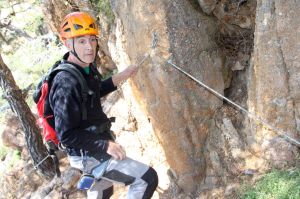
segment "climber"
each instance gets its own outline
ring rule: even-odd
[[[94,66],[95,59],[98,49],[98,38],[99,30],[95,21],[89,14],[82,12],[74,12],[67,15],[62,22],[60,33],[60,37],[69,52],[64,55],[62,63],[72,64],[81,72],[85,79],[90,90],[86,105],[87,117],[86,121],[82,119],[82,104],[80,103],[82,99],[78,80],[70,73],[66,71],[61,71],[54,77],[49,94],[49,103],[52,110],[53,110],[55,129],[58,138],[62,146],[66,149],[71,166],[79,169],[84,173],[93,174],[93,169],[103,165],[104,171],[87,192],[88,198],[110,198],[113,193],[113,182],[118,182],[129,186],[127,198],[133,199],[142,199],[151,198],[158,184],[158,177],[156,171],[151,167],[127,157],[124,148],[119,144],[115,142],[110,130],[111,122],[103,111],[100,102],[100,98],[115,90],[117,85],[136,74],[139,68],[135,66],[129,66],[123,71],[103,81],[100,79],[100,75]]]

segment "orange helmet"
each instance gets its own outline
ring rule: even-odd
[[[85,35],[94,35],[98,36],[99,32],[95,21],[89,14],[82,12],[74,12],[69,14],[68,14],[64,19],[60,28],[60,37],[62,41],[66,40],[67,39]]]

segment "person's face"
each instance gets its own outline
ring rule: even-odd
[[[73,46],[72,41],[68,42],[68,44],[67,46],[69,50],[75,50],[77,54],[82,61],[86,63],[92,63],[94,60],[96,55],[97,37],[94,35],[87,35],[83,36],[74,38],[74,48],[76,49],[73,49]]]

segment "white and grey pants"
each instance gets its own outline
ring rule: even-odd
[[[106,168],[101,178],[94,183],[94,184],[87,192],[88,199],[108,199],[112,196],[113,192],[113,183],[115,182],[130,186],[127,195],[127,199],[150,199],[152,196],[158,184],[158,177],[156,172],[153,168],[148,166],[144,164],[129,158],[126,158],[122,160],[118,160],[110,159]],[[91,172],[92,168],[94,168],[101,163],[93,157],[69,156],[70,165],[75,168],[79,169],[84,172]]]

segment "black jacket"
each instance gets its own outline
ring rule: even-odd
[[[116,90],[111,78],[101,81],[94,70],[92,70],[92,66],[90,66],[90,73],[86,74],[82,68],[76,64],[65,61],[68,55],[64,55],[64,61],[73,65],[79,70],[80,70],[87,82],[88,87],[96,94],[88,97],[86,106],[87,112],[87,120],[82,120],[81,99],[81,95],[80,86],[78,80],[68,72],[64,71],[59,72],[53,79],[49,95],[49,103],[54,115],[55,130],[56,130],[59,141],[67,148],[67,152],[69,155],[80,156],[83,154],[94,157],[100,161],[104,161],[111,157],[106,153],[108,145],[108,140],[112,138],[108,129],[103,133],[92,131],[90,127],[100,126],[106,124],[110,124],[110,122],[106,115],[103,111],[101,105],[100,98],[115,90]]]

